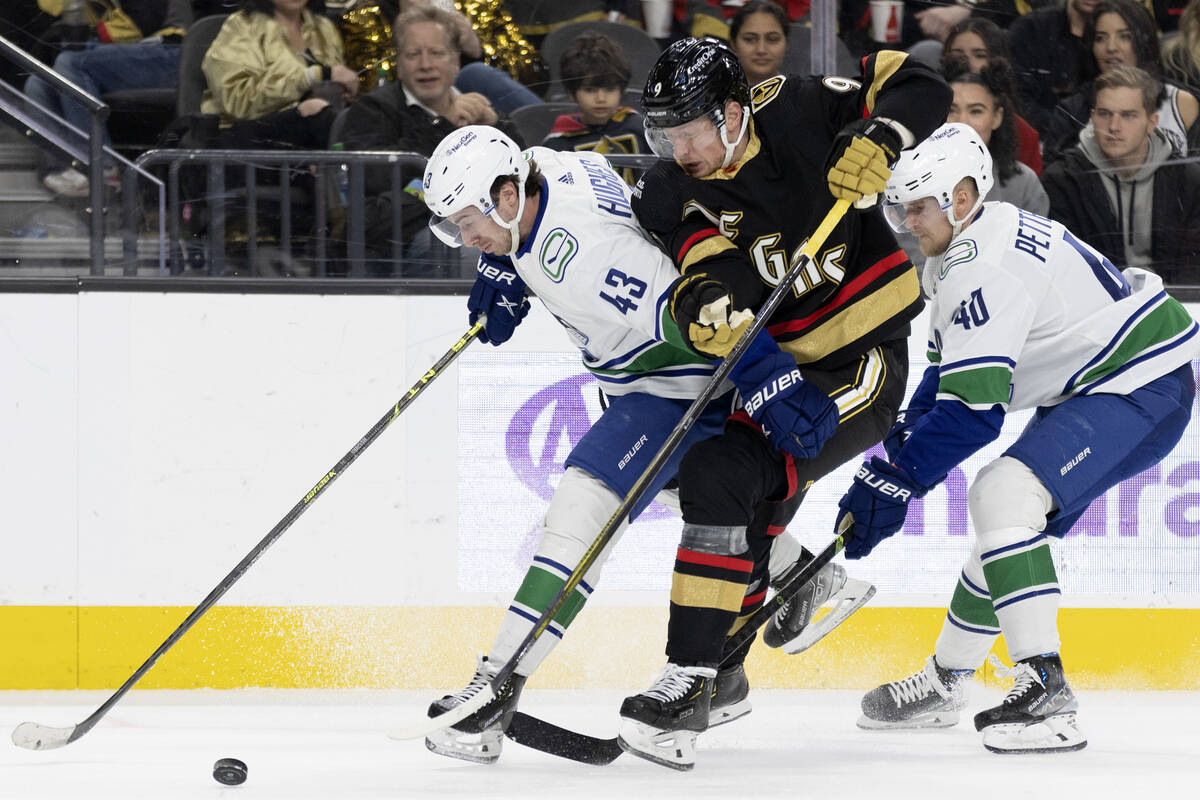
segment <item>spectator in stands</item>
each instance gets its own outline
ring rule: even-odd
[[[1118,66],[1138,66],[1161,81],[1162,69],[1158,38],[1153,19],[1145,8],[1132,0],[1099,0],[1085,27],[1084,41],[1089,46],[1096,72],[1101,74]],[[1163,93],[1158,110],[1158,127],[1179,153],[1186,154],[1189,149],[1189,141],[1197,132],[1194,128],[1200,112],[1200,104],[1195,96],[1173,84],[1163,84]],[[1093,96],[1091,86],[1086,84],[1077,93],[1061,101],[1044,139],[1046,160],[1053,160],[1063,151],[1076,143],[1079,132],[1088,122]]]
[[[455,8],[452,0],[400,0],[399,9],[401,13],[411,8],[429,6],[441,8],[453,17],[459,32],[460,51],[460,68],[454,84],[459,91],[467,94],[476,93],[483,95],[500,114],[508,114],[518,108],[543,102],[539,96],[503,70],[490,66],[482,61],[483,53],[482,44],[469,19]]]
[[[1190,0],[1179,19],[1178,34],[1163,44],[1163,62],[1165,78],[1194,92],[1200,92],[1200,0]]]
[[[781,73],[786,50],[790,22],[782,7],[768,0],[750,0],[732,17],[730,25],[730,42],[746,75],[748,85],[752,87],[771,77]]]
[[[202,67],[208,84],[201,106],[202,113],[220,114],[221,129],[215,143],[217,147],[325,149],[329,143],[329,133],[336,114],[335,105],[352,100],[357,90],[357,74],[343,64],[341,40],[334,25],[324,14],[324,0],[241,0],[241,10],[229,16],[203,59]]]
[[[1091,113],[1093,127],[1082,131],[1079,144],[1067,151],[1062,159],[1048,166],[1042,180],[1050,200],[1050,215],[1101,252],[1117,267],[1140,266],[1157,271],[1167,283],[1200,283],[1200,164],[1170,160],[1173,151],[1167,138],[1157,128],[1157,100],[1162,86],[1157,79],[1138,67],[1120,66],[1105,72],[1094,81],[1096,95]]]
[[[1077,92],[1082,84],[1094,77],[1095,69],[1090,52],[1083,39],[1085,24],[1099,0],[1066,0],[1065,5],[1053,5],[1037,9],[1015,20],[1008,30],[1008,40],[1018,84],[1018,105],[1022,114],[1042,136],[1043,144],[1058,101]]]
[[[428,156],[449,131],[471,124],[495,125],[524,146],[517,131],[505,121],[482,94],[460,92],[453,84],[459,71],[460,29],[453,16],[438,7],[418,6],[398,15],[393,29],[398,49],[398,80],[365,94],[345,112],[341,140],[345,150],[383,150],[416,152]],[[408,255],[414,259],[420,255],[429,213],[423,204],[421,182],[423,168],[403,172],[403,185],[398,202],[394,196],[389,166],[365,171],[365,184],[368,197],[366,212],[367,241],[376,257],[370,271],[377,276],[391,275],[394,266],[386,260],[391,251],[393,203],[400,202],[405,206],[403,238],[409,246]]]
[[[88,42],[82,50],[64,50],[54,59],[53,70],[95,97],[109,92],[132,89],[173,88],[178,84],[179,46],[186,28],[192,23],[193,13],[191,0],[171,0],[167,3],[124,3],[122,7],[139,30],[126,34],[137,38],[133,41],[121,43]],[[52,112],[86,135],[91,132],[91,114],[85,107],[60,95],[52,86],[35,75],[25,80],[24,91],[35,103]],[[72,197],[87,197],[90,184],[86,175],[71,167],[48,173],[43,179],[44,186],[57,194]],[[105,170],[105,182],[115,186],[118,180],[116,167]],[[112,143],[106,127],[103,144],[110,147]]]
[[[954,62],[944,74],[955,95],[946,121],[965,123],[975,130],[986,145],[992,157],[994,184],[986,199],[990,201],[1003,201],[1044,216],[1049,212],[1049,201],[1034,171],[1016,158],[1018,140],[1014,107],[1015,86],[1011,68],[1005,60],[996,58],[976,72],[964,61]]]
[[[605,154],[634,154],[650,152],[644,137],[643,119],[639,113],[621,104],[622,95],[630,79],[631,67],[620,45],[608,37],[594,32],[586,32],[575,38],[563,53],[560,60],[561,79],[569,96],[579,107],[579,113],[559,115],[542,144],[551,149],[561,151],[591,150]],[[627,183],[635,184],[637,173],[629,168],[621,171]]]
[[[1003,30],[990,20],[972,16],[955,26],[946,39],[941,59],[941,69],[944,74],[953,69],[956,61],[966,61],[970,72],[978,73],[994,58],[1003,59],[1011,64],[1006,38]],[[1017,139],[1017,160],[1026,165],[1040,176],[1043,166],[1040,140],[1037,132],[1019,113],[1015,91],[1011,116],[1015,120]]]

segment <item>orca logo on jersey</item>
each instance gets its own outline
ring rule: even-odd
[[[555,283],[559,283],[564,279],[567,266],[579,249],[579,244],[575,237],[562,227],[552,229],[547,235],[540,249],[540,264],[545,274]]]
[[[978,250],[975,241],[971,239],[958,240],[950,245],[944,254],[942,264],[939,271],[939,279],[945,279],[951,268],[958,265],[972,261],[978,256]]]

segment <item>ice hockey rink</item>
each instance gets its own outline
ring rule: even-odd
[[[1200,692],[1081,691],[1081,720],[1090,745],[1080,752],[1049,755],[993,755],[983,749],[967,718],[953,729],[919,732],[865,732],[854,727],[860,692],[839,690],[764,690],[752,692],[753,714],[703,735],[694,771],[677,772],[625,755],[603,768],[553,758],[507,741],[499,763],[485,767],[434,755],[419,741],[393,741],[385,732],[423,710],[431,696],[427,692],[266,690],[200,691],[136,691],[122,700],[88,735],[57,751],[27,752],[6,741],[0,749],[0,796],[8,800],[248,798],[279,800],[395,798],[564,799],[777,797],[902,800],[933,797],[1107,799],[1193,796],[1200,773]],[[622,691],[527,691],[521,706],[527,712],[596,735],[613,735]],[[67,726],[82,720],[109,695],[104,692],[4,692],[0,694],[0,725],[6,734],[27,718],[46,725]],[[237,757],[249,765],[248,781],[239,787],[220,786],[211,776],[212,765],[220,757]],[[971,710],[1000,699],[1000,691],[975,686]]]

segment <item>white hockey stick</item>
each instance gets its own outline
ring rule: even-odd
[[[592,543],[553,600],[515,651],[483,690],[465,702],[435,717],[416,720],[389,733],[392,739],[404,740],[425,737],[431,732],[454,726],[496,698],[497,688],[502,686],[563,606],[628,515],[724,382],[753,340],[764,327],[796,280],[849,208],[849,201],[838,200],[827,214],[793,263],[756,314],[753,323],[718,367],[705,387],[667,438],[660,449]]]

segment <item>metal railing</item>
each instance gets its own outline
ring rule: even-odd
[[[422,173],[427,159],[418,153],[395,152],[201,149],[149,150],[134,163],[140,170],[166,169],[167,269],[173,275],[186,271],[182,209],[202,202],[207,219],[202,271],[214,276],[225,275],[229,266],[227,233],[234,206],[244,205],[245,259],[249,276],[258,275],[263,215],[259,205],[267,198],[278,203],[278,215],[270,218],[278,224],[279,251],[289,258],[295,255],[294,211],[301,205],[313,215],[313,230],[302,237],[311,246],[314,277],[328,277],[331,263],[342,261],[331,250],[331,243],[345,242],[346,276],[357,278],[366,276],[368,244],[365,227],[366,191],[365,169],[387,167],[392,197],[390,259],[394,265],[403,265],[409,242],[401,235],[406,218],[402,196],[405,184],[404,169]],[[347,180],[345,203],[345,240],[330,239],[332,181],[344,167]],[[203,171],[203,192],[196,196],[183,196],[180,175],[189,167]],[[461,260],[439,243],[430,246],[430,257],[443,266]],[[291,177],[299,174],[312,176],[311,192],[292,186]],[[261,177],[274,172],[279,180],[264,184]],[[236,178],[229,187],[231,173]]]
[[[105,125],[110,110],[107,105],[3,37],[0,37],[0,55],[48,83],[57,91],[86,108],[90,119],[89,132],[81,131],[51,111],[33,103],[27,96],[6,86],[0,86],[0,109],[42,140],[87,166],[89,182],[89,254],[92,275],[103,275],[105,266],[105,184],[103,176],[105,156],[122,167],[124,184],[127,192],[123,208],[123,224],[128,231],[135,228],[136,208],[129,202],[136,191],[139,172],[133,164],[111,148],[104,146]],[[136,263],[137,235],[131,241],[127,236],[124,249],[126,263]],[[163,183],[148,174],[140,174],[157,186],[160,218],[164,207]],[[161,241],[164,230],[160,227],[160,265],[166,256]],[[37,107],[49,120],[40,120],[30,111]]]
[[[244,205],[245,261],[247,269],[237,274],[260,275],[259,254],[263,215],[259,205],[267,191],[278,206],[278,248],[288,259],[296,256],[294,224],[298,190],[289,179],[294,174],[312,175],[312,190],[303,201],[313,216],[313,229],[304,239],[310,246],[314,277],[329,277],[331,264],[342,262],[333,248],[344,244],[345,277],[366,277],[369,246],[379,255],[380,244],[390,252],[390,263],[402,273],[405,263],[416,261],[407,252],[413,243],[402,235],[409,214],[400,199],[408,182],[423,173],[427,158],[410,152],[178,149],[149,151],[135,162],[139,170],[165,169],[168,257],[162,274],[179,275],[187,270],[182,213],[185,206],[203,202],[208,218],[202,272],[215,276],[229,274],[228,227],[235,205]],[[366,230],[366,169],[387,168],[392,199],[390,235],[386,242],[368,242]],[[419,259],[451,278],[471,258],[429,237],[427,257]],[[340,173],[346,176],[344,239],[331,238],[331,183]],[[180,174],[188,167],[203,171],[203,194],[185,198]],[[644,168],[654,163],[654,156],[611,156],[615,167]],[[135,253],[137,230],[126,227],[127,273],[136,274]],[[259,178],[268,171],[279,175],[278,185],[263,186]],[[238,178],[236,189],[228,186],[231,173]],[[126,189],[126,203],[135,193]]]

